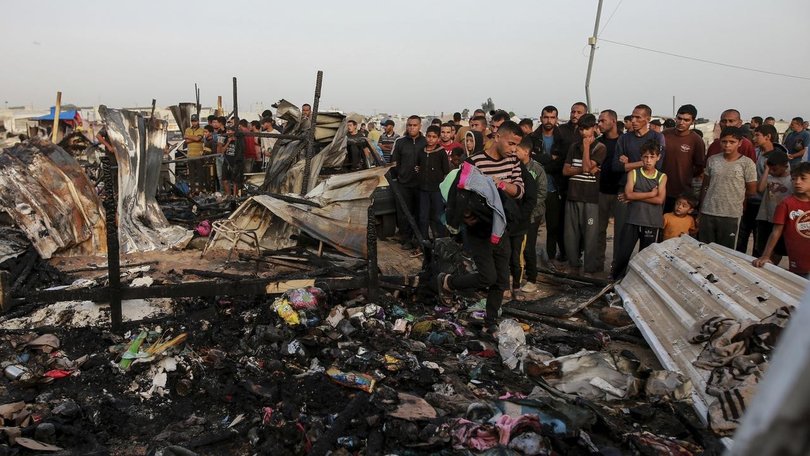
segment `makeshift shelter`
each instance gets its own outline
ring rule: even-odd
[[[78,126],[82,125],[82,118],[78,109],[67,107],[59,112],[59,131],[57,134],[57,141],[61,141],[63,137],[75,130]],[[50,107],[50,113],[31,119],[38,122],[39,126],[45,129],[46,131],[52,127],[55,116],[55,107]]]

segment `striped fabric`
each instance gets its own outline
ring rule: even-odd
[[[581,173],[583,174],[578,174],[570,177],[570,181],[574,181],[590,183],[597,183],[597,178],[596,174],[591,174]],[[582,163],[582,157],[578,158],[572,158],[571,167],[577,167],[582,168],[583,164]]]
[[[514,198],[522,198],[524,191],[524,184],[522,178],[518,159],[514,156],[506,157],[500,160],[495,160],[484,152],[473,155],[469,159],[473,165],[479,169],[485,175],[516,185],[518,188],[518,193]]]

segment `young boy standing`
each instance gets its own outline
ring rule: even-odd
[[[525,245],[522,256],[527,284],[519,289],[525,292],[537,292],[537,287],[535,283],[537,277],[537,254],[536,245],[539,228],[545,217],[545,202],[547,194],[547,176],[541,164],[531,158],[533,143],[532,138],[526,135],[516,149],[516,155],[528,172],[529,176],[536,185],[536,202],[531,213],[525,239]],[[528,196],[529,189],[527,185],[526,190]],[[524,177],[524,185],[528,179]]]
[[[427,130],[425,137],[427,144],[417,157],[417,179],[419,187],[419,227],[424,239],[429,239],[428,229],[431,223],[434,237],[442,237],[447,234],[441,219],[444,212],[444,200],[440,193],[439,186],[450,171],[448,156],[444,149],[439,143],[440,127],[432,125]]]
[[[773,228],[775,211],[779,204],[792,193],[792,181],[789,168],[789,157],[786,152],[779,150],[772,150],[767,156],[763,173],[757,185],[757,191],[763,194],[762,202],[756,217],[757,227],[754,252],[756,257],[762,256]],[[786,252],[783,241],[780,237],[770,258],[777,265]]]
[[[786,197],[776,208],[773,221],[773,228],[761,257],[754,260],[753,265],[760,268],[766,263],[771,262],[771,256],[780,237],[784,235],[784,240],[789,260],[789,271],[806,278],[810,278],[810,163],[802,162],[791,170],[793,189],[793,195]]]
[[[620,202],[628,201],[627,217],[620,233],[617,245],[618,251],[613,273],[614,277],[623,277],[637,242],[641,250],[656,242],[663,220],[663,206],[666,195],[666,175],[655,168],[660,156],[661,145],[655,140],[649,140],[642,145],[641,150],[642,167],[629,171],[624,194],[620,194]]]
[[[510,261],[510,271],[512,278],[512,296],[515,297],[523,279],[524,269],[527,264],[524,260],[524,251],[529,249],[528,239],[532,226],[532,218],[535,209],[539,203],[539,196],[538,181],[527,165],[532,162],[530,158],[532,143],[530,138],[525,137],[517,147],[515,154],[520,162],[521,175],[524,185],[524,197],[518,200],[519,214],[518,219],[514,225],[509,228],[511,250]],[[535,230],[532,242],[536,244],[537,225]],[[534,275],[536,280],[536,263]],[[543,198],[546,192],[543,188]]]
[[[235,135],[235,127],[229,126],[226,131],[225,140],[223,144],[218,145],[219,152],[223,157],[222,180],[225,197],[232,196],[237,197],[242,183],[243,166],[242,150],[237,144],[237,139]]]
[[[707,161],[701,193],[701,202],[699,240],[705,243],[714,242],[734,250],[740,220],[743,210],[745,199],[756,193],[757,175],[754,162],[741,154],[739,149],[744,136],[743,131],[736,127],[726,127],[721,132],[719,141],[722,153],[711,156]]]
[[[599,194],[598,173],[606,155],[606,147],[601,143],[595,142],[596,117],[591,114],[585,114],[577,121],[580,140],[569,148],[563,169],[563,175],[570,178],[565,209],[564,244],[570,267],[579,268],[580,249],[584,250],[584,273],[601,272],[604,268],[604,264],[599,264],[598,246],[599,234],[598,216],[599,212]]]

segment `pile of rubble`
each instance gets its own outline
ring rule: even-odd
[[[117,199],[111,198],[116,179],[107,159],[99,168],[105,180],[89,179],[78,162],[61,148],[40,140],[27,142],[0,153],[0,369],[0,456],[42,453],[95,455],[296,454],[482,454],[486,455],[619,454],[721,454],[750,404],[774,348],[807,283],[777,267],[754,269],[744,255],[684,237],[653,245],[634,257],[626,279],[616,284],[544,270],[539,290],[505,304],[496,337],[482,330],[485,302],[476,292],[439,300],[429,286],[438,272],[469,272],[474,266],[451,239],[424,244],[424,265],[392,243],[377,240],[371,207],[387,169],[383,166],[318,180],[320,168],[342,162],[346,152],[340,117],[328,121],[335,129],[312,157],[303,136],[278,144],[281,156],[253,195],[242,200],[193,199],[178,189],[169,196],[156,190],[166,136],[166,122],[102,107],[117,154]],[[119,243],[125,264],[117,266]]]
[[[663,449],[679,454],[719,451],[719,441],[703,427],[688,402],[690,384],[681,376],[647,365],[634,354],[648,349],[610,340],[611,330],[588,332],[562,330],[546,324],[503,319],[497,339],[489,339],[479,330],[483,304],[475,299],[463,299],[442,307],[387,295],[375,303],[367,302],[362,292],[328,293],[314,287],[252,299],[184,299],[174,302],[169,312],[127,324],[124,338],[96,323],[81,327],[27,322],[29,329],[0,329],[4,341],[0,355],[6,378],[1,382],[4,451],[67,451],[73,454],[280,454],[441,454],[462,451],[487,454],[620,454],[632,449],[655,455]],[[1,328],[18,328],[10,318]]]

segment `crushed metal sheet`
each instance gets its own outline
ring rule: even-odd
[[[377,167],[371,169],[333,176],[321,183],[303,198],[320,206],[318,207],[300,203],[287,202],[267,195],[261,195],[250,198],[237,209],[230,217],[239,228],[255,230],[262,248],[272,250],[288,247],[295,243],[289,239],[292,231],[299,230],[332,246],[342,253],[356,257],[365,258],[367,254],[367,236],[368,208],[372,202],[370,197],[390,167]],[[211,247],[222,249],[230,249],[233,242],[216,233]],[[244,235],[237,244],[237,248],[249,248],[250,244]]]
[[[10,259],[16,258],[24,253],[28,248],[30,243],[24,233],[17,229],[9,227],[0,227],[0,264],[1,264]]]
[[[160,250],[166,250],[170,248],[184,248],[193,236],[193,231],[169,224],[155,197],[159,182],[164,152],[167,141],[167,122],[159,119],[148,119],[139,113],[125,110],[111,109],[101,105],[98,112],[105,122],[110,140],[114,146],[118,167],[118,212],[121,247],[124,252]]]
[[[346,157],[346,121],[340,114],[326,113],[319,113],[318,123],[320,127],[322,120],[330,125],[338,124],[330,131],[331,137],[324,136],[324,141],[330,142],[311,158],[310,164],[309,187],[303,191],[303,179],[306,161],[305,156],[307,149],[305,141],[299,140],[281,140],[277,141],[272,151],[272,160],[265,174],[261,190],[273,193],[289,193],[300,194],[309,192],[315,185],[322,168],[336,168],[342,165]]]
[[[771,264],[758,269],[751,265],[751,257],[715,244],[702,244],[687,235],[649,246],[631,259],[627,275],[615,288],[623,299],[625,308],[662,364],[666,369],[679,372],[690,379],[694,387],[692,396],[695,409],[703,420],[707,419],[708,408],[716,399],[706,392],[706,384],[711,371],[698,368],[693,364],[703,348],[703,344],[691,344],[688,340],[689,331],[695,323],[714,316],[742,319],[759,320],[770,315],[783,306],[797,306],[809,281]]]
[[[47,259],[57,253],[67,255],[96,254],[106,252],[106,236],[103,211],[100,200],[92,184],[78,162],[62,148],[44,140],[33,138],[0,152],[0,209],[6,212],[26,235],[42,258]]]

